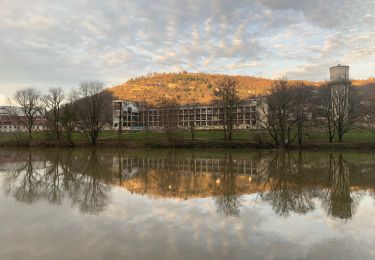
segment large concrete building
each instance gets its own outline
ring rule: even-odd
[[[160,107],[154,107],[150,108],[143,105],[141,103],[121,100],[115,100],[113,103],[113,128],[118,130],[121,121],[123,130],[139,130],[143,129],[160,130],[163,125],[163,119],[168,109]],[[188,128],[192,125],[198,129],[218,129],[222,127],[223,118],[224,116],[223,109],[216,105],[186,105],[175,108],[176,120],[176,125],[181,128]],[[235,106],[233,110],[234,116],[234,129],[252,129],[257,128],[257,120],[260,115],[256,99],[250,99],[243,103]]]

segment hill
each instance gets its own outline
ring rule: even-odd
[[[226,75],[215,74],[195,73],[180,72],[182,73],[154,73],[147,76],[138,77],[118,86],[108,89],[113,93],[116,98],[125,100],[146,102],[151,105],[156,105],[161,98],[174,98],[182,104],[192,104],[190,103],[208,104],[214,100],[215,82]],[[236,76],[229,76],[236,79],[238,83],[238,92],[241,99],[245,99],[254,96],[263,95],[268,92],[272,84],[272,80],[264,78],[247,76]],[[361,80],[359,81],[353,81],[353,85],[365,85],[369,80]],[[316,86],[321,85],[321,82],[302,81],[306,84]]]

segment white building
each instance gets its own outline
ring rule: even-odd
[[[113,128],[118,130],[120,121],[124,130],[139,130],[143,129],[158,130],[162,128],[163,117],[168,109],[165,108],[155,107],[150,108],[145,106],[140,103],[122,100],[115,100],[113,103]],[[175,112],[176,114],[177,125],[181,128],[185,128],[187,129],[193,124],[196,129],[218,129],[222,128],[223,116],[223,110],[221,107],[213,105],[184,105],[177,108]],[[257,120],[260,115],[259,111],[257,107],[257,103],[254,98],[235,106],[233,110],[234,116],[234,129],[252,129],[257,128]],[[122,114],[122,120],[120,119]]]

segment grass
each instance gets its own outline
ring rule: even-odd
[[[136,143],[155,142],[159,142],[162,140],[166,140],[165,134],[162,132],[143,131],[129,132],[124,131],[120,139],[124,142],[130,141]],[[271,142],[270,136],[269,138],[264,131],[249,130],[245,131],[234,131],[233,136],[233,142],[239,142],[258,143],[260,137],[265,142]],[[375,143],[375,135],[365,130],[353,130],[344,135],[344,144],[350,145],[356,143]],[[223,133],[219,130],[195,130],[195,139],[206,142],[223,142]],[[320,145],[337,145],[337,139],[334,144],[328,144],[326,132],[321,131],[314,131],[305,136],[304,137],[304,144],[311,145],[315,144]],[[99,136],[99,142],[103,142],[108,141],[112,142],[117,141],[117,131],[102,131]],[[34,132],[32,136],[33,138],[33,142],[47,142],[51,140],[50,135],[45,132]],[[13,134],[5,133],[0,133],[0,143],[16,143],[16,139]],[[87,139],[84,133],[78,132],[74,132],[72,136],[73,142],[86,142]],[[186,140],[192,140],[190,131],[182,131],[181,133]],[[26,132],[21,134],[23,140],[27,140]]]

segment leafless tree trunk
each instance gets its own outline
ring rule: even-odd
[[[41,95],[36,89],[32,88],[28,88],[24,89],[18,90],[13,98],[16,104],[19,108],[11,106],[9,111],[13,118],[21,125],[25,126],[27,130],[29,140],[33,139],[32,138],[32,133],[37,117],[41,117]]]
[[[103,128],[105,124],[109,122],[112,100],[112,95],[109,93],[103,90],[104,86],[103,82],[95,81],[85,81],[80,84],[80,88],[76,91],[76,95],[77,103],[80,107],[79,116],[80,122],[92,146],[97,144],[98,137]]]
[[[61,106],[64,99],[64,94],[62,88],[56,87],[54,88],[50,88],[45,96],[42,97],[42,101],[44,106],[44,115],[47,120],[48,123],[51,128],[55,138],[58,140],[60,140],[62,130],[61,117]]]
[[[230,77],[226,76],[221,79],[216,83],[217,87],[215,90],[216,91],[216,95],[218,99],[219,105],[222,110],[223,118],[222,122],[224,135],[224,140],[232,140],[233,128],[235,113],[235,108],[239,101],[239,98],[237,92],[237,81]]]

